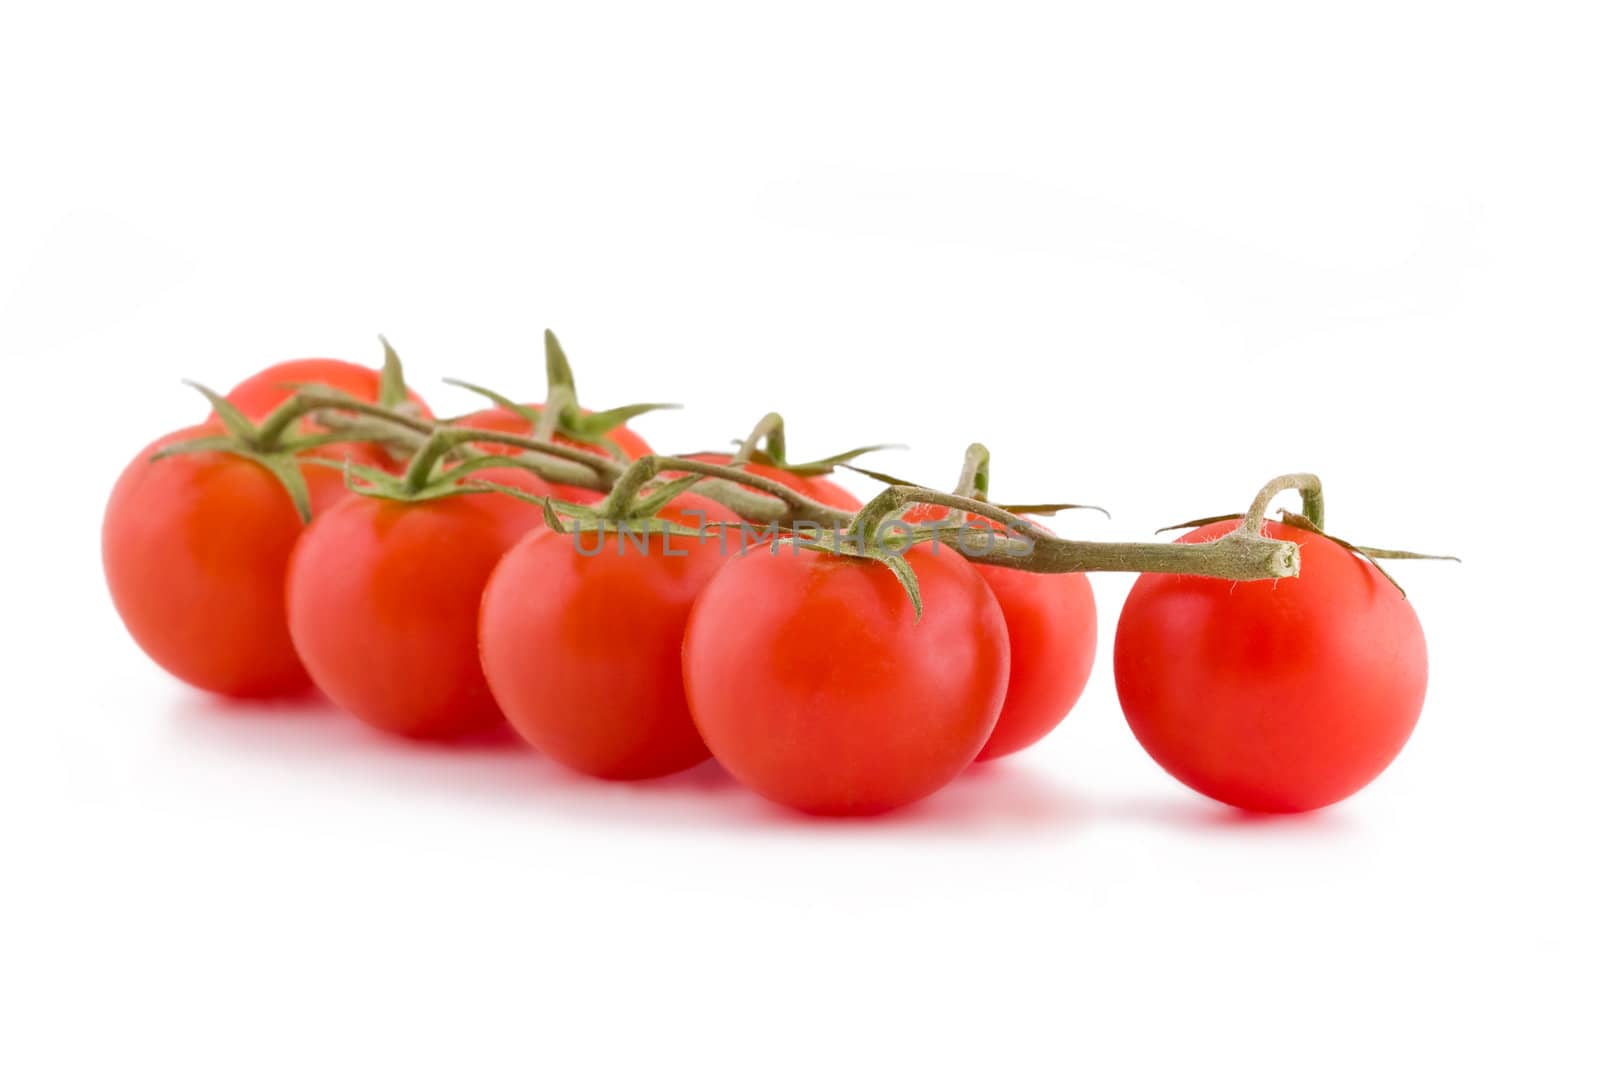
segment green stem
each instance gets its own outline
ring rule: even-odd
[[[733,465],[741,465],[751,459],[755,451],[765,443],[764,451],[781,465],[785,460],[786,445],[783,419],[779,413],[773,412],[767,414],[758,422],[733,455]]]
[[[1257,535],[1261,535],[1267,509],[1276,496],[1287,491],[1298,491],[1301,497],[1303,516],[1319,531],[1324,528],[1325,506],[1321,481],[1315,474],[1300,473],[1280,476],[1270,481],[1260,490],[1241,522],[1241,528]]]
[[[458,447],[476,442],[500,444],[566,461],[611,477],[617,476],[622,469],[621,465],[605,457],[586,450],[520,435],[491,430],[461,427],[448,429]],[[303,392],[295,397],[300,406],[294,417],[324,410],[354,411],[415,432],[423,439],[431,438],[438,428],[436,423],[377,405],[341,397],[336,398],[312,392]],[[587,487],[591,482],[580,483]]]
[[[384,422],[359,414],[349,414],[333,411],[322,411],[317,413],[314,421],[329,432],[296,438],[294,444],[296,450],[310,449],[326,443],[351,442],[368,442],[378,444],[393,452],[404,454],[413,453],[425,443],[429,434],[396,424]]]
[[[656,475],[659,469],[655,461],[658,457],[646,456],[629,464],[615,481],[606,499],[599,508],[602,515],[615,520],[628,516],[631,507],[646,486]]]
[[[272,410],[257,426],[257,442],[262,449],[268,451],[275,450],[279,445],[284,434],[300,420],[305,414],[304,406],[301,402],[301,394],[296,393]]]
[[[496,443],[529,452],[526,465],[552,481],[615,492],[620,484],[630,500],[656,475],[669,470],[702,475],[709,480],[696,491],[718,501],[750,521],[793,525],[805,523],[872,536],[882,522],[913,503],[929,503],[989,518],[1009,529],[1020,529],[1026,521],[981,499],[908,486],[893,486],[870,501],[856,514],[823,506],[789,487],[738,468],[661,455],[644,456],[626,467],[594,453],[514,434],[464,428],[441,431],[428,420],[309,387],[268,417],[286,426],[306,414],[323,410],[353,411],[424,436],[423,451],[480,443]],[[1242,526],[1220,539],[1202,543],[1105,543],[1068,541],[1031,528],[1026,536],[1005,534],[999,539],[1028,542],[1032,550],[1016,551],[963,544],[960,530],[938,530],[935,536],[967,557],[989,565],[1045,573],[1077,571],[1141,571],[1186,574],[1235,580],[1251,580],[1290,577],[1299,572],[1298,545],[1266,538],[1260,532],[1267,506],[1279,492],[1299,490],[1307,518],[1320,524],[1323,513],[1322,487],[1316,476],[1301,474],[1276,478],[1259,492]],[[969,448],[974,470],[980,465]]]
[[[990,452],[984,445],[975,442],[969,446],[966,452],[962,469],[955,492],[959,495],[973,498],[982,501],[988,498]]]
[[[1074,542],[1041,536],[1030,556],[1007,556],[1003,552],[978,558],[986,564],[1044,573],[1078,571],[1168,573],[1242,581],[1293,577],[1299,573],[1299,545],[1260,537],[1221,538],[1204,543],[1116,543]]]
[[[261,425],[264,430],[271,424],[281,422],[283,429],[305,415],[321,412],[357,412],[412,431],[424,438],[434,432],[437,424],[425,418],[378,404],[365,402],[348,397],[321,386],[306,386],[272,412]]]
[[[854,517],[848,532],[853,536],[872,536],[882,524],[896,516],[911,504],[924,503],[946,506],[964,520],[967,512],[995,520],[1008,529],[1018,527],[1021,521],[1018,517],[995,506],[971,497],[906,485],[891,487],[868,501]]]
[[[587,450],[548,441],[538,441],[523,435],[465,427],[446,427],[455,448],[468,447],[475,443],[498,444],[531,454],[516,458],[518,464],[551,481],[584,488],[606,490],[623,469],[622,464]],[[292,398],[294,409],[274,411],[273,416],[285,415],[288,423],[307,414],[318,414],[319,419],[337,428],[347,428],[351,422],[348,412],[371,418],[412,436],[410,441],[396,441],[386,436],[373,435],[385,443],[402,443],[415,448],[424,447],[441,429],[438,424],[400,411],[323,392],[316,387],[309,387]]]
[[[428,482],[439,462],[453,450],[463,444],[455,432],[447,429],[441,429],[434,432],[415,454],[407,467],[403,478],[406,488],[413,493],[419,492],[427,486]]]
[[[604,456],[582,449],[504,432],[461,428],[459,444],[486,443],[498,444],[557,459],[588,469],[608,484],[624,470],[622,465]],[[571,483],[590,487],[591,480],[580,483]]]
[[[1241,581],[1291,577],[1299,571],[1299,547],[1291,542],[1271,540],[1242,527],[1225,537],[1202,543],[1114,543],[1070,541],[1032,529],[1027,535],[996,534],[995,543],[970,544],[959,529],[935,530],[936,539],[978,563],[1039,573],[1099,571],[1176,573]],[[1018,530],[1019,518],[984,501],[912,486],[893,486],[866,503],[848,532],[852,540],[874,545],[879,525],[913,503],[929,503],[982,516]],[[1013,548],[996,547],[1002,542],[1013,542]]]
[[[750,521],[786,525],[804,522],[830,529],[843,527],[851,518],[850,513],[826,507],[785,485],[739,468],[670,456],[652,454],[635,459],[612,484],[612,491],[606,507],[610,511],[630,505],[651,480],[663,472],[680,472],[715,479],[697,487],[696,492],[728,507],[742,518]]]

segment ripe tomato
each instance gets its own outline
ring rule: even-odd
[[[1034,744],[1059,725],[1080,698],[1091,672],[1097,640],[1097,618],[1093,593],[1088,578],[1083,573],[1038,574],[980,564],[978,569],[995,595],[1005,617],[1011,650],[1011,672],[1005,701],[993,734],[978,757],[979,761],[1008,755]]]
[[[128,465],[114,486],[103,520],[101,557],[114,605],[134,640],[161,667],[191,685],[228,696],[264,698],[289,695],[309,688],[310,680],[292,648],[283,603],[284,578],[290,554],[304,526],[284,486],[268,470],[248,458],[221,452],[180,454],[152,461],[153,452],[172,442],[216,433],[216,427],[202,425],[181,430],[153,442]],[[301,466],[315,514],[345,494],[339,471],[305,463]]]
[[[545,528],[520,541],[502,560],[485,589],[480,619],[480,653],[489,685],[510,723],[534,747],[556,761],[585,774],[608,779],[641,779],[673,773],[701,763],[709,754],[692,721],[683,692],[681,656],[686,621],[694,599],[724,561],[717,536],[563,533]],[[660,516],[691,527],[701,521],[734,521],[735,515],[713,502],[685,494]],[[706,517],[684,515],[685,508]]]
[[[749,473],[775,481],[805,495],[811,499],[828,507],[853,512],[859,510],[862,503],[846,490],[824,476],[803,476],[787,470],[755,462],[746,462],[742,467]],[[724,466],[731,462],[732,456],[725,453],[695,453],[682,458]]]
[[[999,714],[1009,668],[1009,649],[1002,611],[975,568],[956,554],[917,547],[906,554],[919,581],[925,612],[919,622],[907,593],[882,563],[810,551],[779,542],[777,550],[753,549],[727,562],[704,590],[691,613],[684,646],[685,683],[691,712],[710,750],[734,777],[771,800],[806,812],[837,815],[878,813],[924,798],[957,776],[985,745]]]
[[[1138,740],[1160,765],[1191,788],[1231,805],[1263,812],[1298,812],[1322,807],[1351,795],[1375,778],[1398,755],[1419,717],[1428,671],[1423,633],[1412,606],[1374,567],[1334,542],[1308,531],[1269,521],[1265,535],[1301,545],[1302,571],[1297,579],[1237,583],[1189,576],[1146,574],[1134,584],[1120,617],[1115,646],[1115,677],[1124,712]],[[1238,520],[1223,520],[1186,533],[1181,542],[1211,541],[1238,526]]]
[[[1009,680],[1005,700],[993,733],[977,758],[981,761],[1007,755],[1034,744],[1059,725],[1081,696],[1092,668],[1097,641],[1097,620],[1094,596],[1087,576],[1081,573],[1041,574],[977,563],[977,569],[991,589],[1005,617],[1011,652]],[[903,519],[911,524],[943,522],[950,510],[938,505],[916,505],[906,511]],[[967,520],[1000,529],[999,523],[969,514]],[[970,544],[982,544],[981,532],[973,530]],[[941,545],[940,552],[955,551]]]
[[[318,358],[285,361],[270,366],[238,383],[225,397],[253,422],[262,419],[292,395],[296,386],[307,384],[321,384],[333,387],[361,401],[376,402],[380,397],[382,371],[344,361]],[[349,458],[352,462],[397,471],[403,465],[377,443],[356,442],[326,446],[315,450],[316,455],[337,460]],[[421,417],[432,419],[432,412],[419,395],[408,389],[407,396]],[[326,432],[311,416],[301,421],[300,429],[304,434]],[[220,419],[214,414],[207,419],[208,424],[220,426]]]
[[[521,435],[530,434],[533,430],[532,424],[515,413],[498,406],[471,413],[454,420],[454,425]],[[626,459],[634,459],[652,452],[651,447],[636,433],[624,424],[607,432],[606,437],[620,448]],[[566,445],[603,455],[611,456],[610,452],[598,444],[573,440],[557,432],[553,438],[554,443]],[[484,443],[477,446],[485,451],[504,453],[516,452],[515,448],[491,443]],[[542,410],[542,405],[531,403],[524,406],[536,412]]]
[[[289,631],[311,678],[334,702],[379,729],[411,737],[444,739],[484,732],[502,721],[477,660],[477,611],[485,582],[502,555],[523,535],[543,522],[538,507],[494,492],[416,501],[387,500],[353,495],[329,510],[308,529],[290,560],[287,588]],[[479,475],[537,494],[547,491],[541,479],[525,471],[493,470]]]

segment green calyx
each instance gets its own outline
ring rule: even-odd
[[[410,404],[409,391],[405,380],[402,363],[397,353],[385,337],[380,334],[379,339],[384,351],[384,359],[380,379],[380,386],[377,403],[381,406],[394,411]]]
[[[384,352],[377,399],[373,404],[359,403],[337,390],[319,383],[309,383],[296,391],[303,404],[316,406],[311,418],[318,424],[346,435],[345,440],[360,441],[379,445],[396,461],[406,461],[416,450],[422,427],[431,425],[411,397],[400,358],[385,336],[379,334],[379,340]],[[346,398],[352,406],[346,408],[329,407],[331,399]]]
[[[479,453],[469,446],[482,435],[476,431],[454,429],[443,427],[434,431],[417,449],[406,469],[399,475],[375,468],[347,462],[319,461],[343,468],[347,487],[359,494],[375,498],[414,503],[493,491],[499,488],[495,483],[479,480],[476,476],[490,469],[527,469],[529,464],[515,456]]]
[[[770,550],[775,554],[783,550],[802,550],[826,553],[888,568],[912,603],[916,620],[920,622],[923,612],[923,600],[915,570],[904,554],[913,544],[935,539],[935,535],[921,531],[906,535],[891,535],[879,543],[865,542],[848,532],[824,531],[810,534],[798,532],[791,536],[773,541]]]
[[[392,346],[380,335],[384,356],[377,405],[366,404],[332,387],[315,383],[301,386],[258,422],[254,422],[224,396],[197,382],[185,381],[205,397],[222,425],[222,433],[179,441],[156,452],[153,461],[176,455],[215,452],[238,455],[262,466],[276,477],[293,503],[303,523],[312,518],[309,489],[300,466],[303,462],[327,462],[308,455],[317,448],[344,443],[379,443],[394,452],[414,447],[416,432],[405,432],[388,422],[355,414],[355,409],[414,418],[416,411],[410,400],[401,361]],[[301,423],[312,414],[316,421],[325,421],[330,428],[321,432],[306,432]]]
[[[179,455],[213,452],[236,455],[256,463],[273,475],[284,488],[303,523],[309,522],[312,516],[310,492],[296,455],[307,448],[329,443],[340,434],[322,435],[311,446],[296,440],[286,426],[277,426],[271,414],[259,424],[254,423],[226,398],[205,386],[194,382],[185,382],[207,398],[222,425],[223,433],[187,439],[164,447],[152,455],[152,462]],[[292,397],[280,407],[286,407],[293,403]]]
[[[1324,527],[1325,509],[1321,480],[1312,474],[1284,475],[1270,482],[1260,491],[1247,512],[1216,515],[1175,524],[1158,529],[1157,534],[1200,527],[1223,521],[1241,520],[1240,524],[1228,537],[1242,534],[1261,537],[1267,510],[1273,498],[1283,491],[1297,491],[1301,497],[1303,511],[1298,513],[1281,508],[1278,514],[1284,524],[1322,537],[1367,561],[1406,599],[1405,590],[1378,560],[1426,560],[1462,562],[1457,556],[1429,554],[1359,545],[1329,533]]]
[[[734,441],[737,450],[730,456],[730,465],[737,466],[752,462],[805,477],[826,475],[860,457],[875,451],[903,449],[903,444],[879,444],[859,447],[809,462],[792,462],[787,457],[785,424],[782,415],[772,411],[758,421],[748,436]]]
[[[1387,569],[1379,563],[1379,559],[1398,560],[1425,560],[1461,562],[1460,558],[1452,555],[1439,555],[1358,545],[1331,534],[1312,522],[1306,515],[1285,511],[1280,512],[1280,517],[1286,525],[1316,533],[1366,560],[1393,585],[1403,599],[1407,598],[1406,591]]]
[[[372,498],[410,503],[419,503],[462,495],[480,494],[497,490],[499,486],[489,482],[474,480],[474,476],[487,468],[509,466],[501,457],[479,457],[434,472],[417,483],[410,478],[410,469],[398,476],[375,467],[344,461],[312,457],[307,462],[342,470],[345,475],[345,486],[356,494]]]
[[[681,405],[674,403],[636,403],[598,411],[584,411],[578,399],[575,378],[570,362],[554,333],[547,329],[544,333],[546,364],[546,398],[541,404],[523,404],[491,389],[457,379],[445,379],[447,383],[469,390],[527,423],[533,440],[550,441],[558,434],[568,440],[601,447],[614,459],[625,459],[625,452],[607,435],[636,417],[653,411],[679,409]]]
[[[1091,510],[1110,518],[1110,512],[1102,506],[1062,502],[995,505],[998,509],[1015,517],[1027,515],[1052,515],[1071,510]],[[842,464],[845,468],[890,486],[912,489],[928,494],[935,491],[917,483],[883,472],[851,464]],[[981,483],[986,488],[978,489],[979,481],[976,477],[969,491],[964,491],[961,484],[949,496],[962,498],[965,502],[962,507],[976,513],[977,509],[965,508],[966,503],[987,503],[987,460],[985,460]],[[952,516],[950,520],[954,525],[962,525],[964,521]],[[982,444],[970,446],[968,456],[972,454],[971,449],[983,449]]]
[[[597,508],[527,492],[517,487],[494,483],[476,483],[480,491],[493,491],[541,507],[546,525],[553,531],[562,534],[596,533],[604,535],[623,535],[634,538],[671,535],[704,538],[715,524],[708,524],[708,528],[695,528],[659,518],[656,513],[666,501],[635,509],[629,514],[615,515],[604,501]],[[678,495],[680,491],[664,493],[669,499]]]
[[[886,483],[889,487],[865,504],[842,535],[834,535],[828,549],[847,555],[854,555],[890,566],[921,614],[921,599],[913,570],[904,555],[917,544],[936,541],[978,561],[999,562],[1001,558],[1031,554],[1040,540],[1055,540],[1024,518],[1024,514],[1052,514],[1071,509],[1088,509],[1110,514],[1098,506],[1063,503],[1003,507],[988,503],[990,452],[980,443],[973,443],[966,451],[955,491],[948,494],[895,477],[857,467],[850,468]],[[944,516],[936,521],[911,524],[903,516],[918,503],[946,508]],[[975,526],[983,536],[980,544],[968,535]]]
[[[654,517],[669,505],[700,485],[707,476],[700,474],[690,474],[684,477],[668,480],[653,479],[634,489],[622,478],[602,502],[600,511],[607,518],[620,521]]]

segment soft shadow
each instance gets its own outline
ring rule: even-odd
[[[272,727],[282,726],[285,739],[309,717],[325,720],[321,725],[331,725],[335,722],[364,726],[335,706],[320,691],[310,690],[304,695],[291,698],[232,698],[190,690],[177,703],[178,716],[174,725],[181,731],[205,735],[218,723],[236,729],[233,720],[259,720],[261,725]],[[368,728],[365,732],[379,741],[425,750],[446,751],[477,751],[525,747],[509,726],[503,723],[479,734],[444,740],[406,739]]]
[[[515,760],[525,760],[530,751],[507,725],[470,737],[441,741],[416,740],[393,736],[368,726],[332,705],[319,694],[292,701],[254,702],[235,701],[204,693],[190,693],[177,703],[171,722],[172,731],[182,744],[230,749],[243,759],[261,755],[275,764],[311,771],[326,768],[356,772],[369,767],[389,772],[395,763],[446,768],[461,766],[490,767]]]
[[[876,816],[838,817],[810,815],[778,805],[744,788],[714,760],[694,768],[665,778],[629,783],[603,782],[556,768],[557,801],[564,810],[604,819],[609,825],[624,820],[640,824],[670,825],[697,831],[708,830],[841,838],[888,836],[966,837],[1059,835],[1077,830],[1086,807],[1073,794],[1027,766],[976,765],[929,799]]]
[[[269,763],[298,777],[325,777],[347,783],[354,779],[383,792],[428,790],[456,800],[609,825],[670,826],[692,831],[723,830],[857,836],[877,834],[944,836],[1057,835],[1079,828],[1088,808],[1078,797],[1028,765],[1013,759],[975,765],[947,787],[917,804],[875,817],[829,818],[796,813],[747,791],[712,759],[672,776],[637,782],[604,781],[580,775],[537,754],[510,730],[448,743],[406,740],[374,730],[315,696],[299,701],[247,704],[193,692],[179,702],[170,726],[182,746],[229,751],[229,757]]]
[[[1078,794],[1023,760],[1012,758],[973,764],[951,784],[923,801],[880,817],[888,826],[933,835],[990,835],[1057,836],[1081,830],[1091,809]]]
[[[406,740],[372,729],[313,694],[297,700],[237,701],[191,692],[179,700],[170,724],[177,743],[188,748],[228,750],[229,758],[265,762],[294,776],[358,782],[382,793],[429,791],[457,801],[605,825],[665,826],[693,832],[726,831],[841,837],[882,835],[974,838],[1067,836],[1092,823],[1117,823],[1182,833],[1276,836],[1341,835],[1353,825],[1338,807],[1294,815],[1265,815],[1237,810],[1186,792],[1089,800],[1020,757],[975,764],[938,793],[914,805],[872,817],[823,817],[794,812],[745,790],[714,760],[664,778],[634,782],[603,781],[578,774],[540,756],[508,728],[447,743]]]
[[[1270,814],[1237,809],[1196,794],[1168,797],[1135,797],[1096,804],[1095,814],[1098,819],[1176,831],[1261,836],[1335,836],[1347,832],[1352,824],[1349,818],[1336,806],[1303,813]]]
[[[217,694],[184,688],[178,706],[181,712],[193,711],[226,718],[238,718],[321,715],[333,713],[336,709],[319,690],[311,689],[300,695],[289,697],[225,697]]]

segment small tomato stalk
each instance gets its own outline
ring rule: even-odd
[[[856,513],[828,507],[781,483],[742,469],[669,456],[646,455],[626,465],[590,452],[523,435],[444,426],[410,415],[310,389],[295,395],[296,414],[332,409],[350,411],[406,429],[439,450],[468,449],[477,441],[522,449],[525,454],[511,459],[551,482],[608,492],[637,493],[661,473],[674,472],[702,476],[697,492],[726,506],[744,520],[794,529],[799,524],[829,530],[873,534],[898,511],[917,503],[935,504],[978,514],[1015,530],[1025,523],[1021,516],[974,496],[951,494],[906,484],[891,485]],[[1101,571],[1176,573],[1243,581],[1293,577],[1298,573],[1299,548],[1291,542],[1273,540],[1243,525],[1233,536],[1202,544],[1076,541],[1038,533],[1021,538],[1031,546],[1026,552],[991,552],[962,542],[958,531],[936,531],[929,535],[964,555],[995,566],[1046,573]],[[972,473],[964,475],[976,494],[982,493],[987,453],[968,452]],[[1297,475],[1276,479],[1262,490],[1268,499],[1308,476]]]

